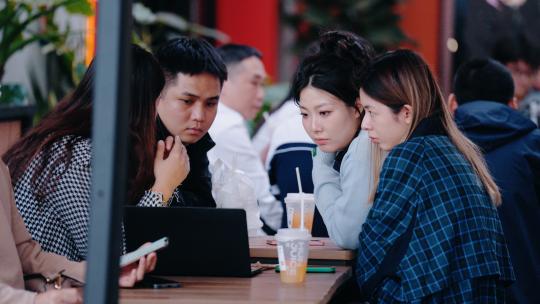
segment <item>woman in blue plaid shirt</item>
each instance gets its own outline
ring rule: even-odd
[[[360,99],[366,114],[362,122],[362,128],[367,131],[371,140],[389,153],[382,166],[373,198],[373,206],[361,230],[357,272],[357,280],[364,295],[368,300],[380,303],[491,303],[504,302],[504,288],[515,279],[496,208],[502,202],[499,190],[488,172],[478,148],[458,130],[445,104],[440,90],[426,63],[412,51],[399,50],[384,54],[373,61],[363,78]]]

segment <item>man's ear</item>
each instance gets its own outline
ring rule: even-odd
[[[410,125],[412,124],[413,116],[413,109],[411,105],[405,104],[400,111],[399,115],[401,115],[403,120],[406,124]]]
[[[508,101],[507,105],[513,109],[517,110],[518,108],[518,101],[516,97],[511,97],[513,98],[509,101]]]
[[[454,114],[454,113],[458,107],[457,99],[454,93],[451,93],[448,98],[448,106],[451,113]]]

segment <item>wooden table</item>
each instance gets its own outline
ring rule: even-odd
[[[328,238],[313,238],[312,239],[325,245],[322,246],[316,246],[310,245],[309,252],[309,264],[324,265],[352,265],[356,258],[356,251],[348,250],[340,248],[332,241]],[[249,237],[250,249],[250,254],[252,262],[259,261],[263,263],[277,263],[277,250],[276,245],[267,244],[275,238],[271,236],[261,236],[259,237]]]
[[[351,267],[343,266],[338,266],[335,273],[308,273],[304,282],[300,284],[287,284],[281,283],[279,275],[270,269],[252,278],[197,277],[166,277],[182,283],[183,287],[174,289],[125,289],[121,290],[120,303],[127,304],[155,303],[159,304],[184,303],[327,303],[345,281],[351,278],[352,274]]]
[[[301,284],[287,284],[281,283],[279,275],[272,270],[268,270],[252,278],[208,277],[166,277],[182,283],[183,287],[175,289],[127,289],[121,290],[120,303],[138,304],[147,303],[169,304],[174,303],[308,303],[328,303],[344,283],[352,279],[352,269],[349,265],[355,260],[356,255],[355,251],[345,250],[340,248],[327,238],[312,238],[323,242],[324,246],[310,246],[309,259],[309,264],[329,265],[336,266],[336,273],[307,273],[305,282]],[[253,261],[260,261],[264,263],[277,263],[277,247],[266,242],[275,238],[266,236],[264,237],[253,237],[249,238],[250,248],[250,255]]]

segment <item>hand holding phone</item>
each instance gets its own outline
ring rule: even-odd
[[[168,237],[164,237],[146,246],[140,247],[140,248],[132,252],[126,254],[121,257],[120,262],[120,267],[123,267],[139,260],[140,258],[158,250],[162,249],[168,246],[169,242]]]

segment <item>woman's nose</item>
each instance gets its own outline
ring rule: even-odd
[[[371,124],[370,120],[369,115],[365,115],[363,119],[361,124],[361,128],[364,130],[371,130],[372,127]]]

